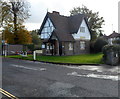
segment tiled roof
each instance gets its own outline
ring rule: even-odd
[[[60,41],[74,41],[74,39],[71,33],[77,33],[78,29],[79,29],[80,25],[81,24],[83,19],[85,19],[85,16],[82,14],[80,14],[72,16],[67,17],[69,16],[63,16],[58,13],[49,13],[49,11],[44,19],[43,23],[40,29],[40,34],[42,30],[42,28],[43,28],[45,23],[48,17],[50,20],[51,20],[55,28],[55,30],[53,31],[58,37]]]
[[[120,37],[120,33],[116,33],[115,31],[107,37],[112,38]]]

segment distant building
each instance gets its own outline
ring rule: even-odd
[[[104,38],[104,40],[105,40],[110,44],[114,44],[112,43],[116,40],[120,40],[120,33],[116,33],[114,30],[113,33],[108,36],[104,35],[100,37]]]
[[[116,33],[114,30],[113,33],[108,36],[108,41],[111,45],[113,42],[113,41],[118,40],[120,40],[120,33]]]
[[[90,52],[90,46],[91,34],[90,29],[88,25],[88,23],[85,17],[86,16],[82,14],[78,14],[73,16],[64,16],[59,14],[59,12],[53,11],[52,13],[48,12],[47,13],[40,28],[39,33],[42,40],[42,46],[43,54],[46,55],[72,55],[85,54]]]

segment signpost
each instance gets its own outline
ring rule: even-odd
[[[36,54],[39,53],[37,54],[42,54],[42,50],[35,50],[33,53],[33,58],[35,62],[36,58]]]
[[[36,60],[36,51],[34,51],[33,54],[33,59]]]

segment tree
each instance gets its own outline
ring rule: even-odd
[[[12,1],[14,0],[8,0],[8,2],[2,2],[2,10],[3,8],[2,13],[2,23],[5,23],[3,22],[8,23],[13,23],[14,27],[14,32],[15,36],[14,40],[15,38],[15,43],[17,44],[16,40],[18,39],[17,34],[17,27],[18,25],[23,23],[28,17],[29,19],[30,14],[29,13],[29,5],[27,1],[23,0],[18,0]]]
[[[96,42],[94,44],[94,52],[99,53],[97,52],[102,52],[102,48],[106,45],[108,44],[107,40],[106,40],[102,37],[98,37],[100,38],[97,38]]]
[[[4,27],[2,26],[10,22],[12,18],[10,12],[9,11],[10,7],[7,2],[4,2],[0,1],[0,14],[2,17],[0,19],[1,19],[0,22],[0,27]]]
[[[4,28],[4,29],[2,33],[2,39],[6,41],[5,42],[10,44],[14,44],[14,36],[13,31],[14,31],[12,26],[13,25],[9,24],[5,27]]]
[[[100,33],[99,36],[100,37],[104,36],[103,33]]]
[[[117,39],[113,41],[113,44],[119,44],[120,46],[120,39]]]
[[[4,40],[8,43],[11,44],[15,44],[15,42],[18,44],[31,44],[32,43],[32,39],[29,31],[26,30],[24,26],[20,25],[17,25],[17,32],[18,33],[14,34],[14,28],[13,24],[8,24],[8,25],[4,27],[2,35]],[[15,41],[15,39],[14,39],[17,34],[18,39]]]
[[[20,23],[24,22],[25,19],[29,18],[30,14],[29,13],[29,7],[30,7],[27,1],[25,0],[18,0],[12,1],[14,0],[8,0],[8,2],[4,2],[6,1],[2,2],[2,14],[3,16],[2,17],[3,21],[5,17],[10,18],[12,19],[10,20],[14,23],[14,27],[16,30],[16,25],[18,24],[22,24]]]
[[[18,26],[17,29],[17,34],[16,34],[18,38],[16,41],[17,44],[31,44],[32,42],[32,38],[29,31],[25,29],[25,26]]]
[[[82,14],[86,15],[86,18],[88,22],[89,26],[91,30],[91,41],[95,41],[97,38],[98,34],[103,32],[103,30],[101,30],[102,26],[105,21],[104,21],[103,17],[99,17],[99,12],[94,12],[91,10],[90,10],[85,6],[81,7],[83,8],[77,7],[73,8],[70,12],[71,15],[75,15],[79,13]]]
[[[31,33],[32,39],[32,43],[36,45],[40,45],[41,44],[41,40],[38,35],[38,30],[32,30]]]

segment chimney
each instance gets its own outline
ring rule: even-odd
[[[113,33],[116,33],[114,30]]]
[[[59,12],[55,11],[54,11],[51,13],[59,15]]]

